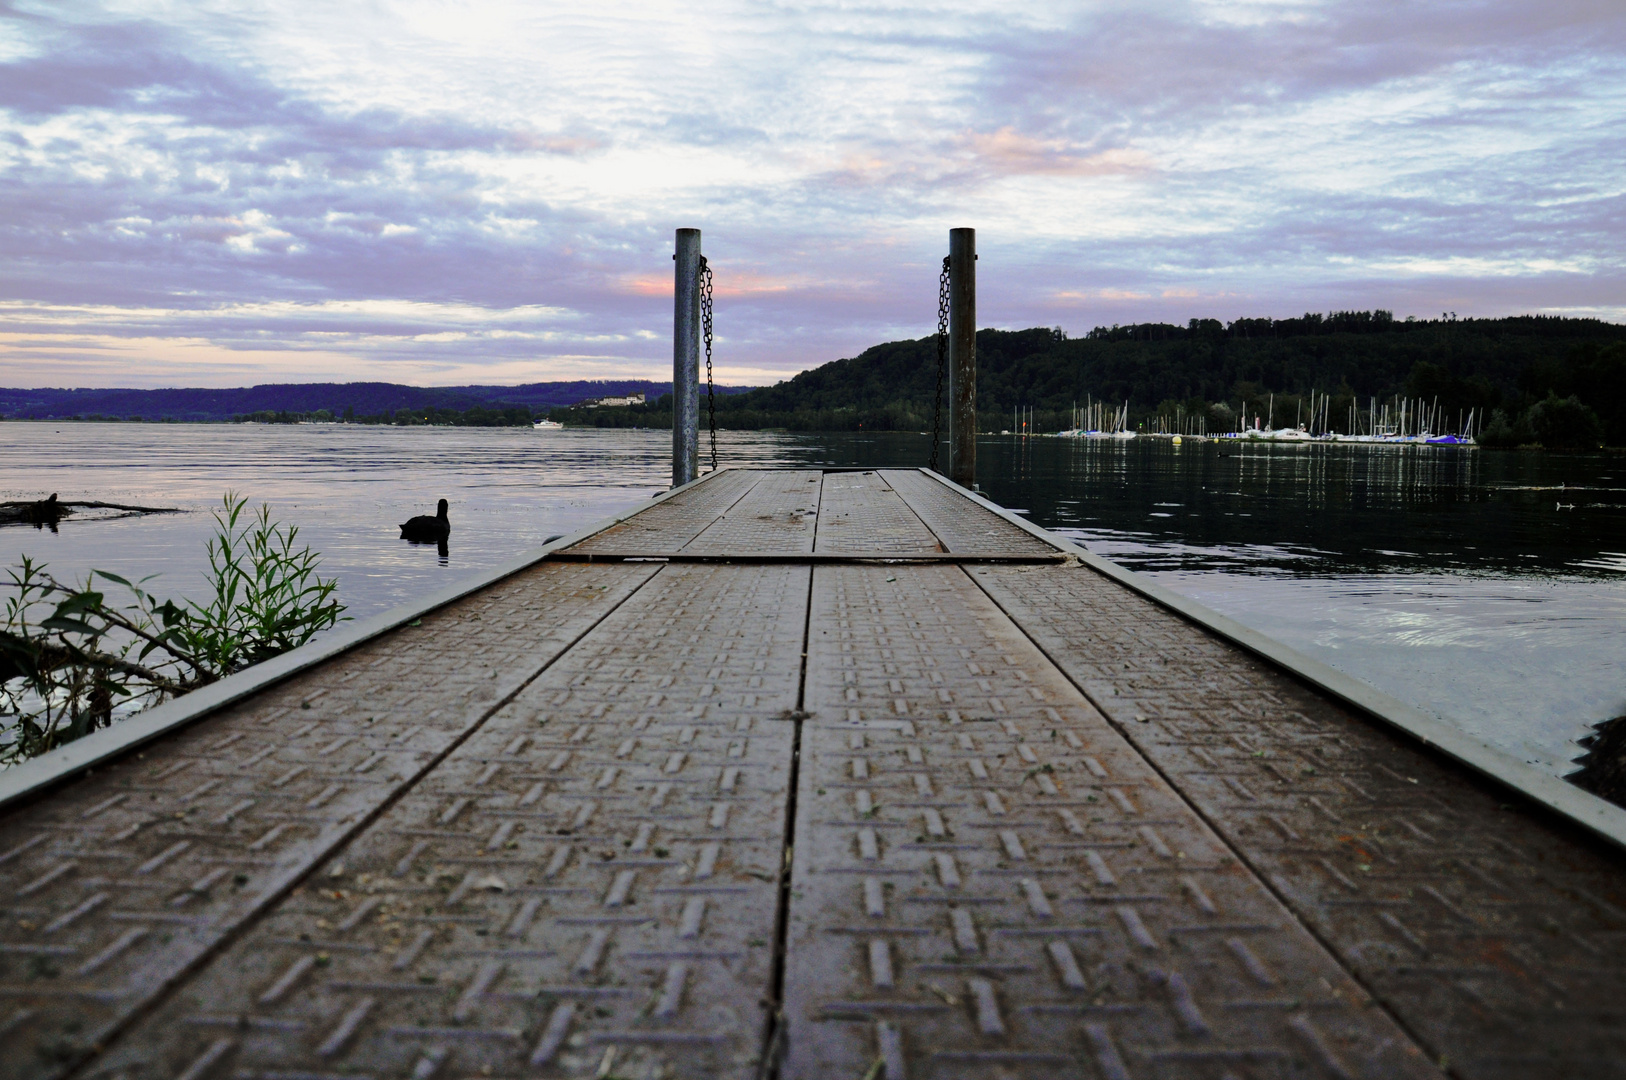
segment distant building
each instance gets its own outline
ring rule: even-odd
[[[618,406],[643,405],[646,401],[645,393],[639,392],[623,397],[606,397],[581,402],[577,407],[584,408],[592,408]]]

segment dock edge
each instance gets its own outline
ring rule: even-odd
[[[714,470],[684,485],[658,493],[642,505],[617,513],[524,553],[489,570],[435,590],[416,600],[338,629],[331,634],[222,679],[176,699],[172,699],[22,763],[0,771],[0,809],[7,808],[147,744],[286,679],[336,657],[427,614],[543,562],[554,551],[571,546],[699,485],[727,470]]]
[[[1560,816],[1617,847],[1626,849],[1626,809],[1518,760],[1503,751],[1214,610],[1119,565],[1037,525],[937,473],[923,468],[921,473],[967,497],[1042,541],[1078,558],[1080,562],[1168,610],[1267,661],[1300,680]]]

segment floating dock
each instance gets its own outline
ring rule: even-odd
[[[566,539],[454,600],[335,636],[0,776],[0,1079],[251,1080],[546,1078],[1151,1078],[1604,1077],[1626,1073],[1626,873],[1616,809],[1501,774],[1490,752],[1427,746],[1289,656],[1275,663],[1133,580],[926,471],[716,471],[591,534]]]

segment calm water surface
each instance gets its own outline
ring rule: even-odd
[[[1444,447],[1214,445],[1135,440],[1126,444],[1007,439],[988,456],[985,487],[1004,505],[1029,509],[1033,519],[1252,627],[1547,770],[1567,772],[1591,723],[1626,713],[1626,457],[1496,452]]]
[[[992,498],[1240,621],[1550,770],[1565,771],[1588,724],[1626,712],[1626,459],[1393,447],[1172,445],[1152,439],[1118,443],[989,437],[980,448],[980,483]],[[0,423],[0,498],[62,497],[179,507],[182,514],[101,520],[69,518],[57,533],[20,526],[0,531],[7,563],[26,552],[71,577],[95,567],[135,577],[156,573],[159,595],[200,595],[203,544],[213,527],[208,513],[228,489],[267,503],[319,551],[353,617],[370,616],[646,499],[665,488],[669,471],[669,433],[360,427]],[[917,465],[926,462],[929,441],[914,435],[723,434],[720,458],[731,465]],[[397,522],[432,509],[440,496],[452,501],[449,557],[398,540]]]

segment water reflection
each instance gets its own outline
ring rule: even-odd
[[[415,540],[403,537],[402,542],[409,544],[412,548],[425,547],[434,547],[437,552],[439,565],[443,567],[449,566],[449,541],[445,538],[434,540]]]
[[[1626,464],[1619,457],[1479,452],[1454,448],[1089,441],[989,437],[979,442],[979,479],[989,497],[1291,645],[1546,768],[1563,772],[1587,723],[1626,712]],[[668,432],[153,425],[0,424],[0,499],[93,499],[184,508],[181,514],[69,518],[62,531],[0,530],[6,563],[26,552],[49,563],[60,578],[101,567],[134,579],[157,572],[159,595],[198,595],[211,510],[228,488],[265,501],[319,551],[353,617],[375,614],[664,491],[670,471]],[[719,456],[738,466],[916,466],[928,460],[929,440],[916,434],[866,433],[812,435],[722,432]],[[418,511],[430,482],[458,507],[459,561],[438,543],[434,561],[397,537],[398,524]]]
[[[1451,448],[1139,444],[1008,440],[984,448],[993,473],[987,486],[995,500],[1031,507],[1037,520],[1242,622],[1550,771],[1565,773],[1589,724],[1626,711],[1626,558],[1617,551],[1626,532],[1626,493],[1619,458],[1483,452]]]
[[[1572,571],[1618,545],[1626,522],[1626,486],[1615,477],[1622,463],[1607,456],[1492,453],[1449,447],[1188,444],[1177,448],[1160,441],[1006,440],[982,447],[990,492],[1033,509],[1034,519],[1055,526],[1142,532],[1148,542],[1175,549],[1242,548],[1315,554],[1323,565],[1296,569],[1341,574],[1353,570]],[[1555,508],[1552,491],[1574,492],[1575,511]],[[1182,550],[1184,568],[1193,570],[1192,550]]]
[[[60,503],[57,494],[53,492],[47,498],[33,501],[7,502],[0,505],[0,525],[31,524],[38,531],[46,527],[55,534],[59,519],[66,514],[71,514],[72,510]]]

